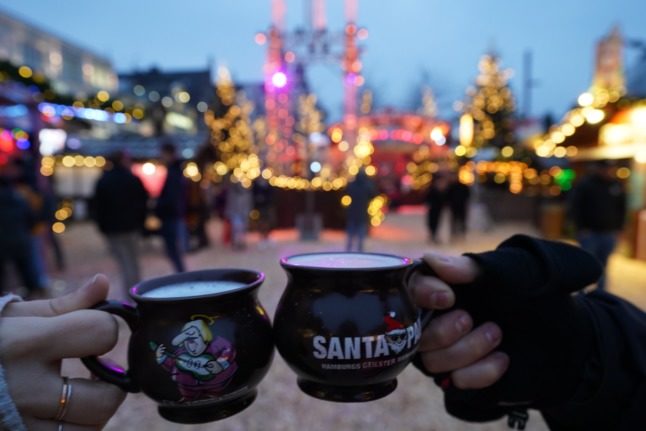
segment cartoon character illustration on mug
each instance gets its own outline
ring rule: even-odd
[[[158,345],[154,342],[150,342],[150,348],[154,350],[157,363],[165,370],[171,373],[173,381],[177,383],[178,390],[181,395],[179,402],[188,402],[211,398],[217,398],[227,386],[237,369],[235,359],[236,351],[231,342],[220,336],[214,337],[208,324],[215,321],[211,316],[192,316],[192,320],[186,323],[179,334],[172,341],[172,345],[177,348],[170,353],[163,343]]]
[[[264,274],[254,270],[230,268],[218,268],[169,275],[146,280],[135,286],[129,292],[134,304],[115,301],[99,303],[94,308],[114,314],[124,319],[131,332],[128,343],[128,363],[126,367],[116,366],[96,357],[81,358],[87,368],[99,378],[130,392],[142,392],[157,403],[159,414],[169,421],[186,424],[194,424],[220,420],[234,415],[250,406],[256,398],[258,385],[269,369],[273,357],[274,347],[271,322],[264,308],[258,299],[258,290],[265,278]]]

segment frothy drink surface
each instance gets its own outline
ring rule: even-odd
[[[332,254],[317,254],[294,256],[287,259],[287,263],[293,265],[298,266],[320,268],[362,269],[369,268],[386,268],[400,266],[406,262],[402,259],[396,257],[367,254],[353,253],[334,253]]]
[[[188,282],[158,287],[146,292],[142,294],[143,297],[154,298],[175,298],[199,296],[203,296],[235,290],[244,286],[244,283],[234,281],[218,280],[216,281],[204,281]]]

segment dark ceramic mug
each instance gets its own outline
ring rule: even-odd
[[[273,358],[273,342],[270,320],[257,297],[257,290],[264,280],[264,273],[241,269],[216,269],[182,273],[143,281],[130,290],[130,295],[136,303],[136,307],[116,302],[101,303],[95,308],[118,315],[126,321],[132,332],[128,349],[128,371],[112,367],[95,357],[84,358],[83,362],[96,376],[129,392],[143,392],[157,402],[160,415],[171,421],[182,423],[201,423],[228,417],[248,407],[254,400],[257,393],[256,386],[266,374]]]
[[[420,261],[393,255],[369,253],[310,253],[281,258],[281,265],[288,274],[288,284],[280,300],[274,319],[274,335],[277,349],[288,364],[296,373],[298,386],[309,395],[326,400],[348,402],[370,401],[386,396],[397,387],[396,377],[410,362],[417,350],[423,329],[430,320],[432,312],[416,308],[405,286],[416,269],[429,275],[430,269]]]

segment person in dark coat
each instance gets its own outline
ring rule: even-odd
[[[176,148],[173,143],[166,141],[161,146],[160,151],[161,159],[166,164],[167,175],[161,191],[156,203],[155,212],[162,224],[160,232],[164,242],[166,252],[176,272],[183,272],[187,270],[184,261],[186,245],[186,228],[184,219],[186,214],[187,202],[187,186],[186,179],[183,174],[182,163],[178,157]]]
[[[209,246],[210,242],[207,230],[207,223],[210,216],[210,206],[204,189],[201,182],[187,181],[187,209],[186,222],[189,238],[189,251],[195,251]]]
[[[427,226],[429,234],[429,241],[436,243],[439,243],[438,233],[440,220],[442,212],[448,200],[449,179],[446,173],[437,173],[433,178],[426,196],[427,214]]]
[[[368,207],[371,200],[377,196],[377,188],[362,168],[356,176],[354,180],[349,183],[346,189],[346,194],[350,197],[351,201],[347,208],[346,235],[347,233],[346,251],[363,251],[364,245],[364,240],[368,233],[369,221]]]
[[[470,194],[470,187],[460,181],[456,171],[451,174],[450,184],[448,188],[447,197],[451,214],[451,234],[453,239],[463,238],[467,232],[467,225],[468,209]]]
[[[28,292],[28,296],[41,296],[45,291],[45,287],[41,282],[42,278],[40,276],[32,243],[32,229],[37,221],[37,215],[24,197],[16,188],[10,175],[3,172],[0,176],[0,291],[6,292],[5,279],[5,268],[8,263],[12,263],[15,267],[21,281]]]
[[[445,311],[433,318],[423,333],[419,352],[413,363],[443,389],[446,409],[451,415],[470,422],[487,422],[507,416],[511,428],[523,429],[528,418],[527,409],[539,410],[551,430],[584,431],[629,431],[646,428],[646,313],[623,299],[600,290],[585,293],[581,290],[596,281],[603,273],[599,262],[585,250],[569,244],[538,239],[523,235],[514,235],[492,251],[454,256],[430,254],[423,258],[436,275],[415,274],[411,280],[411,291],[418,306]]]
[[[590,167],[590,172],[573,188],[570,203],[570,210],[576,230],[576,237],[581,246],[595,256],[602,264],[605,270],[609,258],[615,248],[626,218],[627,199],[624,186],[614,175],[616,169],[609,161],[604,160],[593,163]],[[597,286],[600,290],[606,288],[606,279],[603,275],[599,280]]]
[[[129,156],[126,152],[120,151],[110,156],[111,168],[105,171],[96,184],[92,205],[95,219],[101,232],[105,237],[112,255],[119,267],[121,274],[124,292],[140,281],[140,271],[138,253],[138,244],[145,220],[147,211],[148,194],[141,180],[130,171],[131,161]]]
[[[253,183],[252,189],[254,209],[258,212],[258,217],[257,226],[261,237],[259,245],[261,248],[270,245],[270,234],[275,224],[275,219],[276,195],[274,189],[265,178],[259,176]]]
[[[9,176],[13,187],[27,202],[35,218],[31,228],[31,233],[30,237],[33,256],[32,262],[34,263],[35,272],[39,278],[38,285],[44,289],[38,289],[39,294],[45,294],[45,287],[49,285],[49,281],[44,256],[44,246],[45,232],[49,227],[48,218],[45,212],[44,201],[44,196],[38,189],[35,182],[33,165],[30,157],[25,157],[21,154],[15,157],[12,157],[6,167]],[[34,296],[32,293],[31,297],[33,300]]]

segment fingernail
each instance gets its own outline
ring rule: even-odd
[[[456,321],[455,325],[457,330],[461,333],[463,333],[467,331],[470,325],[470,319],[468,315],[463,315]]]
[[[487,329],[485,331],[485,336],[490,343],[492,344],[496,344],[500,341],[502,334],[500,330],[497,326],[493,325],[489,325]]]
[[[432,292],[430,296],[431,304],[435,307],[447,307],[449,304],[449,296],[447,292],[440,291],[438,292]]]
[[[498,361],[499,365],[502,369],[506,369],[509,365],[510,359],[508,355],[502,352],[495,352],[491,355],[494,355],[496,361]]]

